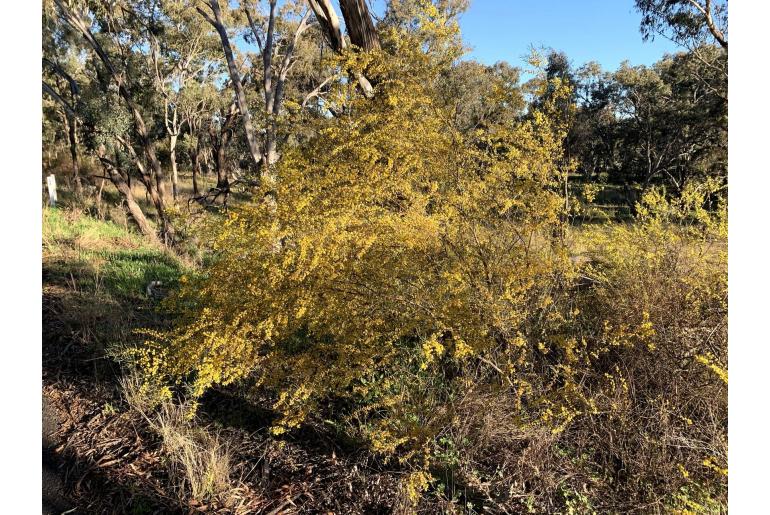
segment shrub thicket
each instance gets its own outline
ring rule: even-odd
[[[436,95],[435,81],[452,56],[453,30],[428,12],[417,31],[385,33],[382,52],[369,54],[360,65],[379,80],[373,100],[349,95],[352,84],[342,80],[336,84],[340,116],[322,121],[314,139],[282,156],[272,202],[237,207],[212,238],[217,257],[201,277],[186,278],[169,304],[179,322],[169,333],[150,332],[147,344],[137,350],[137,361],[150,383],[187,383],[196,397],[211,387],[245,380],[275,396],[276,435],[301,425],[325,420],[384,458],[396,460],[408,471],[403,482],[404,502],[416,508],[433,491],[448,507],[461,498],[466,509],[479,502],[510,511],[621,511],[644,506],[653,511],[717,509],[726,497],[726,387],[724,209],[706,211],[702,200],[713,193],[710,183],[687,189],[677,204],[654,191],[641,202],[637,224],[585,229],[577,235],[589,259],[570,259],[560,193],[564,175],[562,115],[568,91],[558,80],[541,83],[550,92],[539,107],[514,124],[491,125],[467,135],[452,129],[448,107]]]

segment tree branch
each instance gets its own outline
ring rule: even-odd
[[[50,67],[53,71],[66,80],[69,84],[71,93],[74,99],[79,93],[79,87],[75,79],[70,76],[60,65],[44,57],[42,59],[42,63]]]
[[[69,116],[77,119],[78,115],[70,104],[63,99],[55,90],[44,81],[42,81],[42,88],[43,92],[48,94],[53,99],[60,104],[61,104]]]
[[[728,47],[728,43],[720,29],[716,25],[713,20],[711,9],[711,0],[705,0],[705,7],[700,5],[700,3],[695,0],[688,0],[688,2],[703,14],[707,26],[712,35],[726,51]]]
[[[336,76],[334,75],[328,77],[324,80],[312,91],[306,95],[301,104],[301,107],[304,108],[309,100],[319,96],[323,87],[333,79]]]

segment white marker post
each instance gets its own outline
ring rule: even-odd
[[[50,174],[47,178],[47,183],[49,198],[49,206],[54,207],[56,206],[57,197],[56,186],[56,180],[54,174]]]

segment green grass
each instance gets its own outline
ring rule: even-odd
[[[181,275],[190,271],[176,255],[160,245],[146,240],[127,226],[97,219],[77,210],[54,208],[45,208],[43,212],[43,293],[44,309],[43,326],[44,348],[49,356],[60,356],[67,350],[86,369],[93,360],[109,356],[119,356],[121,350],[141,343],[142,338],[136,329],[165,327],[169,318],[156,309],[158,300],[146,294],[148,284],[153,281],[161,281],[161,289],[173,289]],[[107,361],[99,359],[102,373],[109,375],[111,368]]]
[[[125,251],[103,254],[107,261],[104,270],[107,278],[106,285],[108,289],[116,294],[129,297],[143,292],[151,281],[159,281],[165,286],[175,285],[181,273],[180,264],[167,255],[142,249],[130,251]]]
[[[147,285],[152,281],[161,281],[164,287],[174,286],[185,268],[178,258],[163,248],[146,241],[139,235],[110,221],[101,221],[74,211],[65,211],[54,208],[45,208],[43,215],[43,268],[47,275],[46,282],[65,285],[83,290],[96,291],[124,301],[144,299]]]
[[[91,237],[95,239],[106,239],[110,240],[127,239],[138,245],[143,244],[140,236],[130,232],[116,224],[108,221],[101,221],[88,216],[83,216],[78,213],[55,208],[44,208],[43,213],[43,241],[50,240],[57,242],[69,242],[78,237]]]

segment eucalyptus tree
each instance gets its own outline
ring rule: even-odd
[[[220,39],[228,68],[230,80],[241,116],[248,144],[249,151],[254,164],[258,168],[263,156],[263,148],[258,138],[247,99],[246,92],[226,26],[225,15],[229,13],[229,8],[224,14],[217,0],[209,0],[202,2],[205,6],[197,6],[196,10],[216,31]]]
[[[690,51],[664,57],[652,66],[632,66],[625,62],[614,72],[604,72],[593,62],[574,71],[578,107],[568,136],[569,147],[584,181],[599,181],[623,186],[625,200],[633,211],[639,192],[651,186],[663,185],[672,196],[680,194],[690,182],[714,179],[725,183],[727,175],[727,101],[707,86],[708,82],[716,82],[719,71],[707,67]],[[711,47],[710,52],[721,52],[715,47]]]
[[[688,181],[710,177],[726,180],[727,168],[727,106],[724,100],[710,92],[692,73],[692,67],[701,67],[699,60],[688,52],[663,59],[651,67],[624,65],[612,76],[617,83],[618,134],[623,149],[620,172],[626,179],[640,183],[643,189],[652,184],[667,184],[673,192],[681,192]]]
[[[644,39],[653,39],[656,35],[664,37],[687,49],[702,66],[692,69],[694,76],[716,95],[727,102],[728,62],[728,0],[635,0],[636,9],[642,14],[640,28]]]
[[[728,47],[727,26],[728,0],[635,0],[637,10],[642,14],[641,30],[645,39],[653,38],[656,34],[667,38],[681,45],[692,49],[713,41],[726,51]]]
[[[366,52],[381,49],[380,41],[370,13],[365,0],[340,0],[340,6],[346,26],[350,41],[355,49]],[[348,45],[343,35],[339,19],[330,0],[307,0],[310,6],[326,40],[332,49],[339,54],[344,53]],[[374,90],[370,80],[360,70],[351,70],[351,71],[363,93],[368,99],[373,96]]]
[[[292,71],[299,62],[306,62],[308,49],[301,44],[315,23],[311,23],[311,11],[303,1],[287,1],[279,8],[277,0],[262,2],[241,2],[239,6],[222,5],[216,0],[209,0],[197,6],[196,10],[214,29],[219,37],[228,69],[229,83],[233,90],[238,113],[223,107],[217,128],[212,127],[213,154],[218,174],[218,190],[226,189],[228,185],[223,159],[223,153],[233,133],[231,124],[237,117],[243,126],[252,162],[259,175],[259,181],[266,192],[265,200],[273,207],[276,201],[273,191],[276,179],[274,165],[280,156],[279,145],[287,139],[279,130]],[[257,56],[235,48],[231,40],[239,36],[257,48]],[[249,99],[252,83],[258,94],[257,109]]]
[[[144,107],[141,100],[154,105],[154,97],[147,92],[153,90],[146,66],[152,45],[150,38],[158,29],[156,20],[161,8],[159,2],[152,0],[121,0],[115,3],[97,0],[82,1],[68,0],[52,0],[60,19],[81,36],[85,43],[84,47],[97,57],[92,63],[99,68],[96,72],[102,79],[105,91],[116,91],[124,106],[131,116],[135,138],[127,139],[123,138],[120,142],[133,160],[135,165],[143,170],[141,177],[158,215],[163,241],[173,242],[174,231],[166,211],[165,174],[156,153],[152,105]],[[139,152],[133,147],[134,142],[138,145]]]
[[[79,98],[79,86],[75,79],[59,64],[44,57],[43,61],[44,69],[50,69],[54,76],[52,81],[56,86],[52,86],[45,78],[46,73],[44,70],[44,78],[42,84],[43,91],[53,99],[58,105],[65,131],[68,137],[70,154],[72,162],[72,176],[75,193],[78,197],[82,195],[82,187],[80,175],[80,156],[78,136],[79,128],[79,117],[76,111]]]
[[[236,129],[236,125],[239,121],[239,113],[236,101],[228,102],[223,102],[220,98],[218,109],[209,121],[208,129],[208,133],[217,179],[215,190],[213,193],[215,197],[222,195],[227,196],[230,187],[229,174],[226,153]]]
[[[113,89],[106,90],[95,80],[84,84],[82,98],[82,116],[85,147],[96,157],[102,168],[104,174],[101,178],[109,180],[118,192],[129,214],[143,234],[151,239],[158,241],[158,237],[134,195],[132,188],[132,178],[137,178],[143,183],[153,180],[150,173],[136,154],[132,144],[133,132],[133,121],[130,114],[121,106],[119,94]]]
[[[193,188],[193,196],[200,196],[198,180],[202,173],[202,166],[206,150],[205,146],[208,139],[208,127],[207,123],[222,96],[220,91],[215,88],[214,81],[202,79],[192,81],[180,92],[175,109],[188,128],[183,134],[182,145],[188,156],[191,165]]]
[[[264,101],[264,110],[265,124],[262,166],[268,168],[278,160],[279,156],[277,151],[278,137],[278,121],[284,102],[289,73],[300,59],[296,52],[303,34],[313,25],[309,22],[311,11],[301,1],[285,3],[280,13],[277,8],[277,0],[267,0],[267,13],[260,13],[258,7],[261,2],[243,3],[242,8],[247,18],[252,40],[257,46],[261,60],[262,90]]]
[[[80,89],[78,80],[82,67],[68,39],[70,35],[61,29],[49,16],[50,12],[43,12],[43,76],[42,89],[55,103],[63,124],[64,131],[67,135],[72,166],[72,180],[76,196],[82,196],[82,187],[80,171],[79,115]]]
[[[512,122],[523,112],[525,105],[522,89],[519,83],[520,70],[504,62],[499,62],[491,66],[472,61],[462,61],[444,71],[437,83],[437,89],[442,93],[440,97],[451,105],[454,115],[452,121],[456,128],[464,133],[469,133],[477,129],[482,129],[498,123]]]
[[[196,10],[218,33],[228,67],[230,82],[234,92],[253,162],[259,170],[262,181],[269,185],[275,180],[270,169],[279,157],[278,147],[278,119],[283,107],[289,74],[300,58],[296,52],[304,35],[314,24],[318,25],[332,49],[340,54],[349,46],[342,33],[339,19],[330,0],[287,1],[279,9],[277,0],[266,0],[262,11],[263,1],[245,1],[235,8],[229,4],[221,5],[218,0],[205,0],[197,5]],[[257,132],[255,113],[250,109],[246,87],[228,29],[236,35],[243,15],[247,18],[247,41],[257,45],[260,66],[257,73],[261,78],[261,93],[263,97],[264,131]],[[341,0],[340,4],[352,46],[367,52],[380,48],[379,38],[366,2],[362,0]],[[373,89],[369,81],[360,73],[354,73],[366,96],[372,95]],[[303,105],[319,92],[314,89],[303,100]]]
[[[163,105],[163,123],[168,139],[169,160],[171,168],[172,196],[176,200],[178,196],[178,171],[176,147],[185,125],[191,122],[187,116],[193,114],[189,105],[183,110],[180,105],[190,83],[210,80],[220,58],[218,50],[218,42],[210,36],[200,17],[182,1],[168,1],[163,4],[164,10],[157,13],[153,21],[158,28],[148,32],[150,62],[154,77],[155,85],[162,99]]]
[[[579,67],[574,71],[577,111],[568,135],[568,139],[573,155],[577,160],[576,172],[582,176],[584,182],[605,183],[618,178],[620,155],[622,151],[617,108],[619,101],[619,84],[614,80],[613,73],[603,70],[597,62],[589,62]]]

